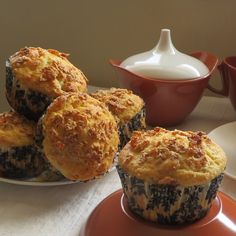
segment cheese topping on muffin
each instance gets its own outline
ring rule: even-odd
[[[144,101],[138,96],[132,93],[133,92],[126,89],[112,88],[108,90],[99,90],[91,94],[91,96],[97,99],[102,102],[107,106],[109,110],[115,117],[117,121],[121,124],[125,123],[129,121],[142,109],[144,105]]]
[[[25,146],[33,144],[33,138],[35,133],[36,125],[35,123],[30,121],[26,119],[22,116],[15,112],[11,111],[9,112],[1,113],[0,116],[0,148],[3,149],[7,149],[13,147],[18,147]]]
[[[216,144],[207,137],[207,135],[202,132],[180,131],[178,130],[170,131],[160,128],[154,128],[156,129],[145,132],[136,131],[130,141],[121,152],[119,156],[119,165],[129,174],[146,181],[161,184],[179,184],[184,186],[188,186],[204,184],[210,181],[223,172],[225,168],[227,159],[223,150]]]
[[[119,140],[116,121],[105,105],[87,94],[77,93],[60,96],[52,102],[43,118],[43,134],[44,138],[43,143],[43,147],[45,154],[50,163],[66,177],[72,180],[87,180],[92,179],[107,172],[112,165],[118,146]]]
[[[86,82],[87,80],[84,74],[77,68],[70,63],[67,59],[68,54],[61,53],[55,50],[51,49],[46,50],[39,47],[25,47],[20,50],[10,57],[10,62],[14,76],[18,79],[23,87],[31,89],[42,93],[49,96],[49,97],[54,98],[67,92],[86,92]]]

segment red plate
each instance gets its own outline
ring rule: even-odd
[[[174,236],[178,235],[185,236],[207,235],[222,236],[236,236],[236,202],[222,192],[218,192],[217,196],[210,210],[206,216],[197,222],[191,224],[179,226],[166,226],[146,221],[132,213],[128,208],[127,203],[122,190],[118,190],[107,197],[94,209],[81,231],[81,236],[146,236],[144,235],[152,236],[156,235],[165,236]]]

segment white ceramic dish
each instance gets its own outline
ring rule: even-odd
[[[33,186],[55,186],[71,184],[79,183],[82,181],[73,181],[65,179],[54,181],[44,181],[40,180],[40,177],[38,178],[20,179],[14,179],[2,177],[0,177],[0,182],[3,182],[7,183],[20,185]],[[106,174],[111,172],[115,170],[116,160],[113,165],[110,169]],[[93,181],[92,179],[91,181]]]
[[[73,181],[67,180],[53,181],[48,182],[44,181],[45,182],[35,180],[33,179],[26,179],[22,180],[12,179],[0,177],[0,181],[3,182],[7,183],[20,185],[35,186],[54,186],[70,184],[77,183],[80,181]]]
[[[235,122],[231,122],[218,127],[210,132],[208,135],[212,140],[222,147],[226,154],[228,158],[227,164],[225,172],[226,175],[235,180],[236,180],[236,120]]]

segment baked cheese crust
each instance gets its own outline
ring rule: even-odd
[[[86,181],[97,177],[107,172],[112,164],[118,147],[119,139],[116,121],[104,104],[84,93],[71,93],[57,98],[52,102],[42,120],[44,141],[43,139],[43,147],[46,157],[52,165],[64,175],[67,179]]]
[[[137,131],[133,135],[130,141],[119,154],[119,165],[129,174],[145,181],[162,184],[179,184],[185,186],[191,186],[195,185],[206,184],[219,175],[224,171],[227,159],[225,153],[219,146],[209,139],[207,135],[202,132],[181,131],[179,130],[169,131],[158,127],[154,129],[144,132]]]
[[[125,123],[130,121],[137,113],[139,113],[144,106],[144,101],[140,97],[136,95],[131,91],[126,89],[116,88],[112,88],[108,90],[99,90],[93,93],[91,93],[91,96],[97,99],[102,102],[107,106],[109,110],[114,116],[119,124],[121,125]]]
[[[34,137],[36,128],[36,124],[33,122],[28,120],[14,111],[9,111],[11,112],[5,112],[0,114],[0,147],[2,150],[7,149],[14,147],[19,147],[31,145],[34,143]]]
[[[62,53],[56,50],[50,49],[46,50],[39,47],[26,47],[21,49],[10,57],[10,63],[14,77],[20,81],[21,87],[35,91],[41,92],[41,93],[50,97],[51,98],[55,98],[59,96],[68,92],[85,92],[87,89],[87,80],[85,76],[82,71],[77,68],[69,62],[67,58],[69,54]]]

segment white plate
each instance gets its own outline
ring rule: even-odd
[[[81,183],[81,181],[74,181],[65,179],[54,181],[42,181],[42,177],[25,179],[14,179],[10,178],[0,177],[0,182],[3,182],[13,184],[21,185],[36,186],[54,186],[65,185],[70,184]],[[105,175],[115,170],[116,160],[110,169],[109,169],[107,173],[103,174]],[[96,179],[97,178],[90,180],[88,181],[92,181]],[[98,177],[99,178],[103,176]]]
[[[210,132],[208,135],[213,141],[223,148],[228,158],[225,174],[231,178],[236,180],[236,122],[231,122],[224,125],[218,127]]]
[[[69,184],[77,183],[80,181],[71,181],[67,180],[53,181],[48,182],[44,181],[44,182],[37,181],[33,179],[26,179],[22,180],[12,179],[0,177],[0,181],[3,182],[13,184],[21,185],[36,186],[55,186]]]

